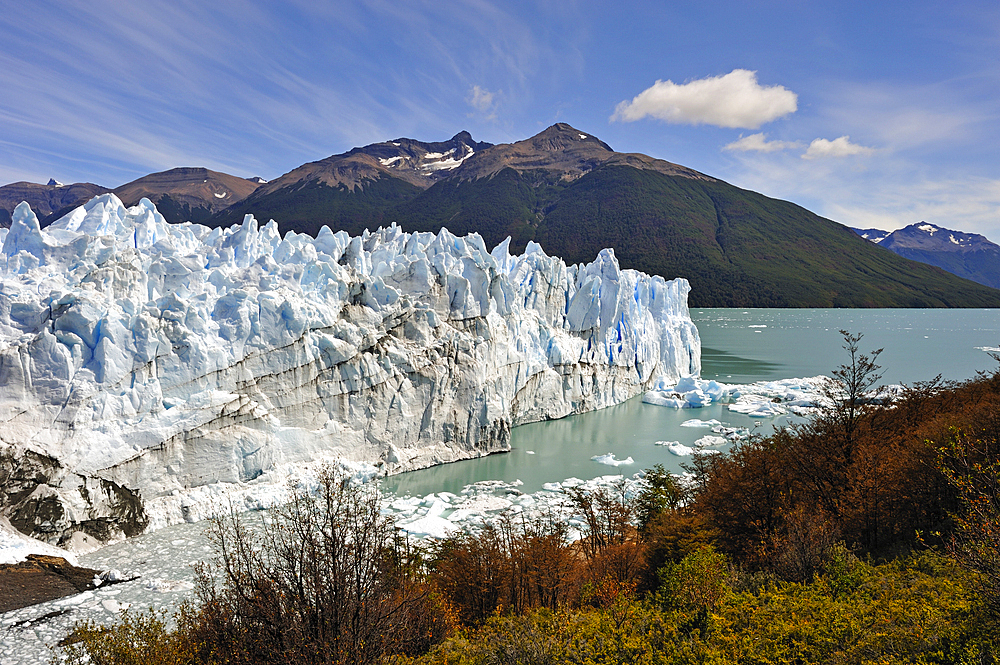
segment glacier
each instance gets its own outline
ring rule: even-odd
[[[93,199],[44,229],[26,203],[16,207],[10,228],[0,231],[0,514],[17,530],[53,544],[71,545],[84,536],[104,542],[144,531],[155,513],[157,526],[193,519],[205,486],[279,483],[279,470],[334,459],[365,465],[379,476],[509,450],[510,427],[614,405],[656,386],[671,385],[700,373],[700,341],[687,309],[688,283],[620,269],[612,249],[603,250],[590,265],[568,265],[531,242],[520,257],[509,254],[509,240],[489,251],[478,235],[406,233],[394,225],[356,237],[324,227],[316,238],[291,232],[280,238],[274,221],[262,226],[251,215],[229,229],[167,223],[147,199],[128,209],[111,193]]]

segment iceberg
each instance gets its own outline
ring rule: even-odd
[[[700,373],[700,341],[687,309],[688,283],[620,269],[612,249],[603,250],[590,265],[567,265],[532,242],[519,257],[509,254],[509,240],[489,250],[478,235],[406,233],[394,225],[356,237],[324,227],[316,238],[291,232],[281,238],[273,221],[261,226],[251,214],[230,229],[167,223],[148,199],[128,209],[111,193],[93,199],[44,229],[26,203],[16,207],[10,229],[0,232],[0,460],[0,511],[17,530],[54,544],[67,544],[79,530],[105,541],[204,516],[217,485],[254,486],[261,497],[301,466],[335,460],[367,478],[508,450],[512,426],[610,406],[658,386],[676,385]]]

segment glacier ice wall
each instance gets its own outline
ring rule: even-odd
[[[387,474],[509,449],[510,427],[617,404],[655,384],[700,372],[700,342],[687,308],[688,283],[620,269],[611,249],[587,265],[569,266],[530,243],[524,255],[510,256],[506,242],[489,252],[478,234],[460,238],[447,232],[407,234],[394,226],[356,237],[324,228],[316,239],[292,232],[281,238],[273,221],[261,228],[252,216],[228,230],[167,223],[147,199],[128,209],[113,194],[99,196],[43,230],[26,203],[16,208],[0,254],[0,500],[4,514],[21,530],[52,541],[63,541],[80,528],[102,538],[143,529],[143,504],[208,484],[249,482],[276,466],[334,457],[377,464]]]

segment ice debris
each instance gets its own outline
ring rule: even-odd
[[[661,382],[644,394],[642,402],[674,408],[699,408],[714,402],[727,403],[730,411],[745,414],[755,418],[773,417],[791,412],[796,415],[809,415],[826,403],[823,391],[829,384],[830,379],[824,376],[756,382],[752,384],[726,384],[694,377],[684,377],[675,383]],[[717,421],[704,421],[693,419],[681,424],[686,427],[717,427],[722,425]]]

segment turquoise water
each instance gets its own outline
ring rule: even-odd
[[[1000,348],[1000,310],[700,309],[690,312],[702,337],[702,377],[733,383],[827,374],[846,360],[840,329],[865,335],[860,345],[863,352],[885,348],[878,361],[883,367],[885,383],[912,383],[931,379],[940,372],[946,379],[970,379],[976,371],[995,368],[996,364],[981,347]],[[512,452],[430,468],[385,479],[383,488],[402,494],[423,495],[441,490],[456,492],[469,483],[485,480],[523,481],[523,492],[538,491],[543,483],[573,477],[586,479],[614,473],[630,474],[658,463],[676,472],[684,461],[653,442],[665,440],[689,445],[711,431],[680,427],[680,423],[692,418],[720,420],[733,426],[753,427],[758,421],[715,405],[702,409],[677,410],[643,404],[639,396],[621,405],[558,420],[525,425],[512,430]],[[631,465],[612,467],[592,462],[591,457],[611,452],[619,459],[634,458]],[[757,430],[765,433],[794,421],[790,416],[760,421]]]
[[[941,373],[945,379],[967,379],[980,370],[992,370],[997,364],[980,347],[1000,348],[1000,310],[888,309],[861,310],[857,309],[698,309],[691,312],[702,338],[702,377],[742,384],[763,379],[799,377],[826,374],[846,360],[839,329],[865,335],[860,344],[862,351],[885,348],[879,359],[886,383],[911,383],[928,380]]]

